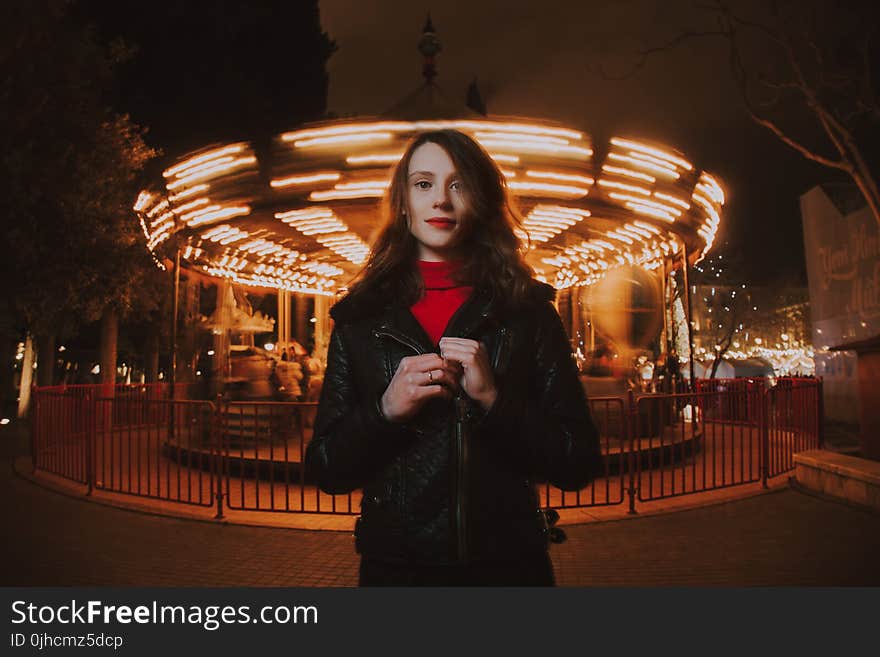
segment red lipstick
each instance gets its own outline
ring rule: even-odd
[[[456,220],[446,217],[432,217],[426,221],[433,226],[441,229],[448,230],[454,228],[456,224]]]

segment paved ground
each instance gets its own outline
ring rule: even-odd
[[[239,586],[351,586],[356,584],[357,560],[349,533],[226,525],[153,516],[99,505],[46,490],[12,473],[12,459],[24,449],[23,436],[13,428],[0,427],[0,496],[5,510],[1,541],[6,552],[0,566],[0,585]],[[565,527],[570,540],[551,549],[560,586],[748,585],[880,585],[880,516],[786,488],[751,498],[667,514]]]

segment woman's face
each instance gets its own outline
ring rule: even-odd
[[[406,195],[409,227],[418,244],[420,260],[430,261],[445,261],[451,259],[465,211],[465,199],[463,187],[451,159],[444,149],[435,143],[427,142],[415,149],[409,162]]]

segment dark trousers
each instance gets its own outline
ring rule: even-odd
[[[359,586],[544,586],[548,587],[555,586],[555,580],[552,563],[547,552],[512,559],[463,565],[427,565],[393,564],[363,557],[360,561]]]

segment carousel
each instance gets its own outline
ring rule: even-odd
[[[281,362],[277,354],[298,344],[311,344],[307,360],[312,380],[319,386],[330,332],[329,308],[365,262],[380,221],[380,206],[406,142],[421,131],[450,128],[472,135],[500,166],[523,219],[520,235],[536,277],[558,289],[557,307],[567,328],[590,394],[619,394],[624,371],[643,376],[649,361],[656,374],[658,362],[692,363],[687,270],[711,250],[726,197],[719,179],[673,148],[630,135],[617,136],[598,143],[584,130],[550,121],[486,114],[481,102],[467,106],[448,101],[437,86],[435,60],[441,46],[429,22],[419,42],[424,79],[418,88],[383,114],[312,123],[275,136],[268,150],[245,141],[212,145],[169,162],[163,173],[141,191],[132,208],[158,265],[217,285],[217,309],[203,323],[213,334],[217,393],[240,385],[244,367],[235,365],[240,354]],[[245,300],[246,295],[277,295],[275,324],[252,316]],[[241,338],[240,326],[273,334],[274,353],[257,352],[253,343]],[[276,386],[248,398],[278,399]],[[287,381],[302,383],[302,372],[294,372]],[[299,399],[309,398],[304,384]]]

